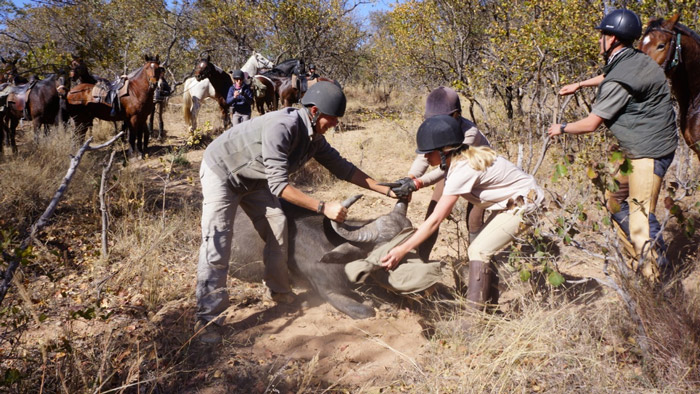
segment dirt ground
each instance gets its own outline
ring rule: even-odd
[[[117,357],[130,357],[131,347],[119,354],[120,343],[139,341],[157,344],[154,348],[167,363],[152,368],[163,373],[156,376],[139,376],[139,369],[118,371],[123,381],[132,382],[159,379],[162,392],[220,393],[333,391],[378,393],[410,391],[405,380],[397,381],[395,377],[414,374],[417,380],[434,329],[428,316],[437,313],[428,296],[397,297],[375,288],[365,287],[359,289],[375,307],[377,316],[364,320],[354,320],[339,312],[305,288],[295,288],[300,300],[292,306],[273,305],[263,301],[264,285],[230,277],[229,288],[232,306],[226,313],[224,342],[218,346],[204,346],[193,339],[195,270],[197,250],[191,250],[162,273],[162,281],[177,281],[181,295],[162,305],[156,313],[142,313],[143,300],[131,295],[115,295],[110,302],[135,310],[133,318],[122,315],[105,321],[76,319],[66,322],[58,316],[50,317],[36,330],[28,332],[23,341],[55,342],[66,336],[99,336],[116,348]],[[389,182],[405,175],[413,159],[413,133],[420,121],[420,103],[407,103],[405,111],[415,111],[415,116],[396,117],[366,108],[357,100],[352,100],[341,131],[328,135],[329,142],[347,158],[378,180]],[[369,219],[390,211],[395,200],[337,181],[330,181],[317,186],[300,186],[304,191],[327,201],[337,201],[358,193],[365,195],[350,211],[350,219]],[[171,150],[185,145],[187,139],[179,98],[174,98],[165,114],[167,136],[164,141],[151,141],[151,156],[145,161],[132,161],[131,165],[152,168]],[[201,202],[197,177],[203,149],[193,149],[185,154],[189,165],[170,186],[170,190],[195,205]],[[567,264],[558,268],[572,278],[602,277],[602,264],[586,255],[568,252]],[[457,229],[453,223],[444,223],[431,259],[447,261],[455,254]],[[32,284],[35,293],[65,299],[67,305],[76,299],[66,292],[74,282],[65,277],[58,287],[45,278]],[[431,192],[424,190],[414,194],[407,215],[416,226],[422,222]],[[453,284],[451,267],[444,266],[442,284],[436,297],[455,308],[458,303],[449,290]],[[512,295],[507,284],[519,274],[501,269],[502,283],[501,309],[507,309]],[[217,125],[217,112],[212,101],[204,105],[199,117],[200,126],[207,120]],[[91,282],[77,280],[83,291],[88,291]],[[697,288],[697,276],[688,279],[689,286]],[[139,357],[141,361],[153,356],[149,353]],[[174,374],[169,384],[168,374]]]

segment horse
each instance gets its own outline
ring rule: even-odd
[[[230,114],[228,110],[229,106],[226,102],[226,100],[229,88],[233,85],[233,81],[229,74],[219,67],[210,62],[210,56],[206,56],[208,57],[199,59],[195,67],[194,76],[198,82],[208,78],[211,85],[214,89],[215,93],[213,97],[218,103],[220,108],[224,129],[228,128],[231,124]]]
[[[154,105],[153,110],[149,116],[149,131],[152,137],[162,140],[164,136],[164,132],[163,113],[164,109],[167,105],[168,100],[172,92],[171,88],[162,74],[156,86],[153,99]],[[159,131],[157,135],[154,135],[154,131],[153,126],[156,113],[157,113],[159,121]]]
[[[130,153],[140,153],[142,159],[147,154],[149,135],[147,124],[148,115],[152,113],[154,105],[153,99],[156,86],[165,69],[160,66],[159,57],[153,57],[146,55],[144,65],[124,78],[123,83],[111,87],[110,92],[119,91],[113,103],[106,102],[97,85],[86,83],[78,84],[70,89],[67,98],[69,114],[82,134],[95,118],[112,121],[123,120],[128,127],[129,135]],[[99,93],[97,99],[92,93]],[[118,110],[113,105],[118,106]]]
[[[261,114],[265,114],[265,104],[270,109],[277,109],[274,83],[270,78],[257,74],[261,68],[266,68],[273,69],[274,63],[257,52],[253,53],[241,68],[247,77],[246,83],[250,84],[252,89],[257,110]]]
[[[209,81],[209,79],[203,79],[198,81],[194,76],[184,81],[183,102],[183,113],[185,122],[188,126],[188,131],[191,135],[197,127],[197,117],[202,101],[208,98],[214,99],[216,92],[214,88]]]
[[[642,36],[638,48],[657,62],[664,70],[666,75],[670,80],[672,91],[678,103],[680,127],[685,141],[700,159],[700,73],[700,36],[683,24],[678,23],[680,14],[676,14],[668,20],[661,18],[654,19],[649,22]]]
[[[259,114],[265,114],[265,106],[269,110],[273,111],[278,109],[277,95],[275,82],[269,77],[262,75],[255,75],[253,78],[253,82],[252,86],[256,108]]]
[[[109,84],[110,82],[108,79],[96,76],[90,73],[86,64],[83,59],[75,55],[72,55],[73,59],[71,62],[69,75],[72,83],[77,84],[83,83],[96,84],[99,82]]]
[[[258,71],[263,68],[273,69],[274,63],[257,52],[253,52],[253,53],[247,60],[241,68],[240,68],[246,75],[247,80],[245,82],[248,84],[252,83],[251,78],[258,74]]]
[[[281,62],[272,69],[262,74],[269,78],[274,82],[275,88],[275,103],[281,101],[283,107],[287,107],[298,102],[301,97],[306,90],[306,81],[304,73],[305,67],[303,61],[298,59],[291,59]]]
[[[6,101],[6,107],[1,120],[3,131],[7,133],[7,138],[13,152],[18,153],[15,138],[16,130],[21,118],[32,119],[34,138],[38,142],[39,130],[44,125],[44,135],[48,134],[50,125],[58,125],[61,120],[64,124],[67,120],[67,113],[65,109],[65,98],[70,82],[65,71],[61,70],[56,74],[50,74],[44,79],[11,86]]]

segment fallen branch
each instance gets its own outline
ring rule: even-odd
[[[93,147],[89,145],[92,140],[92,136],[81,146],[76,155],[71,158],[71,164],[60,186],[44,212],[41,216],[31,227],[30,234],[21,243],[19,249],[26,250],[35,238],[39,231],[47,225],[50,218],[54,213],[59,201],[63,196],[68,187],[85,152],[96,150],[109,146],[122,136],[124,132],[120,132],[107,142],[103,144]],[[19,266],[21,260],[17,255],[13,256],[3,253],[3,259],[8,262],[8,266],[4,274],[2,284],[0,284],[0,305],[4,299],[12,281],[16,270]]]

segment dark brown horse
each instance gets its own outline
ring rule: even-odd
[[[164,75],[161,75],[161,78],[159,79],[154,92],[154,105],[153,110],[149,117],[148,127],[152,137],[162,140],[164,137],[164,132],[163,113],[164,109],[167,105],[168,100],[172,92],[170,86],[167,82]],[[159,130],[157,134],[154,131],[154,119],[157,115],[159,122]]]
[[[684,138],[690,148],[700,157],[700,36],[682,24],[678,23],[679,15],[677,14],[667,20],[661,18],[650,20],[639,44],[639,48],[657,62],[664,70],[671,83],[672,91],[678,102],[680,126]]]
[[[109,84],[111,82],[108,79],[96,76],[90,73],[86,63],[85,63],[83,59],[77,56],[73,55],[73,59],[70,65],[70,71],[69,75],[72,83],[76,85],[81,83],[85,83],[96,84],[99,82],[101,82]]]
[[[113,104],[118,104],[118,109],[106,102],[102,94],[93,94],[99,92],[95,84],[82,83],[72,87],[68,94],[67,100],[70,117],[75,121],[77,129],[82,133],[90,126],[94,118],[111,121],[124,121],[129,131],[130,153],[139,153],[143,159],[147,153],[149,137],[147,118],[153,112],[155,88],[164,71],[160,65],[159,58],[146,56],[144,65],[127,76],[122,85],[112,87],[119,92]]]
[[[253,82],[251,86],[253,90],[257,112],[262,115],[266,112],[266,105],[268,111],[274,111],[278,109],[278,105],[274,81],[270,78],[262,75],[257,75],[253,77]]]
[[[39,130],[43,125],[45,136],[49,131],[49,127],[58,125],[61,120],[64,124],[67,120],[67,112],[65,106],[65,98],[70,82],[65,71],[61,71],[57,74],[52,74],[41,80],[13,86],[7,99],[7,111],[5,115],[6,128],[12,149],[16,152],[15,134],[18,123],[23,117],[32,121],[35,140],[38,140]]]
[[[221,117],[223,124],[225,130],[231,125],[231,121],[229,113],[229,106],[226,102],[229,88],[234,84],[229,74],[219,67],[210,62],[210,56],[206,56],[208,57],[199,59],[195,67],[194,76],[198,82],[208,78],[215,91],[214,99],[218,102],[221,113]]]

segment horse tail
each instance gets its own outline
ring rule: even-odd
[[[191,127],[191,121],[192,117],[191,113],[193,104],[192,96],[189,91],[186,87],[183,94],[183,113],[185,122],[190,129]]]

